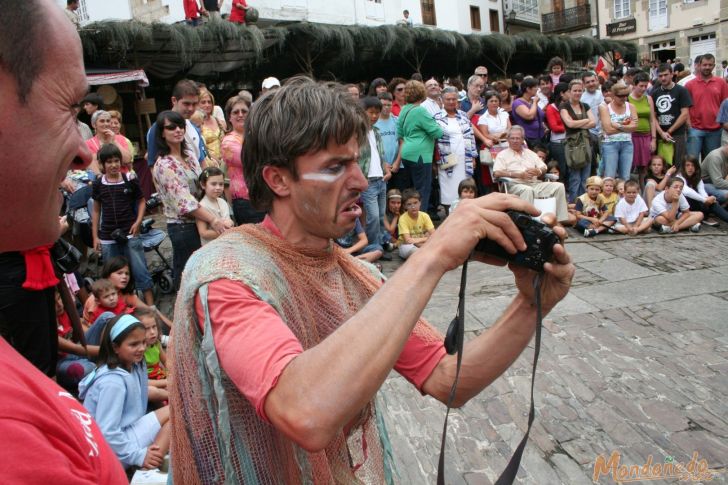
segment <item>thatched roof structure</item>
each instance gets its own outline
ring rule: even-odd
[[[80,31],[87,65],[121,68],[143,68],[152,78],[169,79],[187,76],[203,79],[228,79],[242,81],[273,75],[282,78],[301,72],[323,78],[352,81],[380,76],[408,75],[415,71],[438,75],[449,75],[471,71],[479,63],[490,67],[494,74],[504,75],[517,70],[533,73],[543,70],[549,58],[558,55],[568,60],[585,60],[597,54],[616,51],[629,60],[636,58],[637,46],[627,42],[526,33],[508,36],[502,34],[480,35],[464,35],[454,32],[423,27],[411,28],[389,25],[375,27],[330,25],[301,22],[272,27],[240,26],[224,21],[211,22],[195,28],[182,24],[149,24],[136,21],[106,21],[92,24]]]

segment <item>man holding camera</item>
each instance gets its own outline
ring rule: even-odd
[[[375,395],[393,367],[423,392],[445,403],[455,376],[456,357],[444,352],[442,336],[419,317],[442,275],[462,264],[482,238],[492,239],[511,253],[527,248],[524,239],[505,210],[512,209],[536,215],[535,207],[512,195],[495,194],[462,203],[423,246],[385,283],[378,271],[344,254],[330,241],[351,230],[362,211],[355,203],[368,184],[357,164],[360,145],[366,141],[367,123],[362,109],[340,88],[296,77],[281,88],[264,96],[253,105],[245,128],[245,175],[253,205],[269,212],[263,224],[235,228],[197,252],[188,262],[179,295],[171,355],[174,365],[170,396],[174,432],[172,452],[175,479],[187,483],[206,483],[214,477],[232,482],[258,478],[283,483],[311,481],[383,483],[391,468],[383,424],[375,405]],[[529,342],[535,330],[534,273],[516,266],[511,267],[519,293],[498,321],[486,332],[466,344],[455,406],[460,406],[480,392],[508,368]],[[562,245],[554,246],[554,260],[546,264],[542,295],[544,313],[550,311],[568,292],[575,269]],[[306,113],[306,120],[291,121],[290,113]]]

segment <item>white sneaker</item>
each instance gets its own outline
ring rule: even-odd
[[[698,233],[700,231],[701,227],[701,223],[696,223],[696,224],[690,227],[690,231],[694,233]]]
[[[661,224],[659,231],[662,234],[668,234],[672,233],[672,230],[670,226],[662,225]]]

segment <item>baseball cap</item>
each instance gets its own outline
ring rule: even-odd
[[[265,79],[264,79],[262,83],[262,89],[270,89],[274,87],[279,87],[281,86],[280,82],[277,78],[273,77],[269,77]]]

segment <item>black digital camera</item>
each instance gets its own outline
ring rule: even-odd
[[[553,246],[559,242],[559,237],[549,226],[525,213],[512,210],[506,211],[522,234],[527,246],[526,250],[511,254],[507,252],[497,243],[489,239],[483,239],[475,246],[475,251],[497,257],[521,266],[542,272],[544,264],[553,258]]]
[[[116,229],[111,233],[111,237],[117,244],[122,245],[126,245],[128,241],[128,233],[121,229]]]

